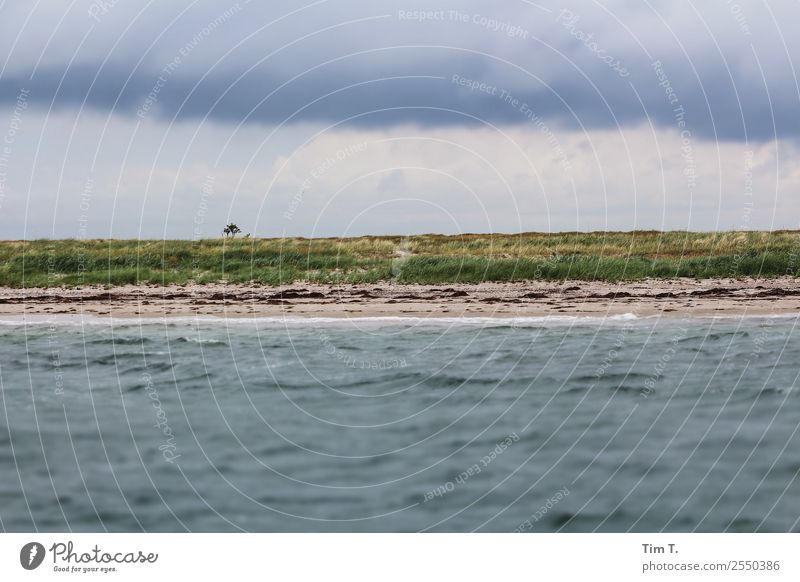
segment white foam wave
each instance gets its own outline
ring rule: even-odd
[[[419,326],[449,326],[520,327],[558,325],[600,325],[634,321],[671,320],[677,317],[658,314],[639,316],[633,313],[601,316],[563,315],[529,316],[463,316],[459,317],[379,316],[319,317],[308,316],[224,317],[203,315],[199,316],[147,317],[142,318],[101,316],[86,314],[58,314],[0,315],[0,326],[29,327],[49,326],[56,327],[74,327],[103,326],[111,328],[153,326],[173,327],[178,326],[279,327],[352,326],[387,326],[396,325]],[[788,320],[800,318],[800,312],[787,314],[689,315],[690,320],[784,319]]]
[[[114,317],[85,314],[29,315],[12,315],[0,316],[0,325],[13,326],[93,326],[130,327],[150,325],[174,326],[179,325],[221,325],[234,326],[247,325],[282,326],[286,325],[301,326],[364,324],[391,325],[419,325],[423,324],[440,325],[517,326],[550,324],[593,323],[628,321],[639,319],[634,313],[626,313],[606,316],[548,315],[547,316],[495,317],[466,316],[460,317],[377,316],[333,317],[290,316],[248,317],[189,316],[163,317]]]

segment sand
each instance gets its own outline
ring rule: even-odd
[[[83,314],[118,317],[159,317],[200,315],[223,317],[313,316],[320,317],[410,316],[421,317],[508,317],[562,315],[595,316],[633,314],[638,316],[661,315],[787,315],[800,313],[800,279],[782,277],[773,279],[651,280],[628,283],[587,282],[583,281],[423,285],[378,284],[329,286],[309,284],[296,284],[279,288],[250,285],[124,286],[107,289],[101,287],[29,289],[0,288],[0,315],[47,314]]]

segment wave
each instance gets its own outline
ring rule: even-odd
[[[211,338],[207,338],[186,336],[179,336],[181,337],[171,338],[170,342],[181,343],[193,343],[205,345],[219,345],[226,346],[229,344],[225,341],[220,339]]]
[[[525,316],[462,316],[458,317],[430,316],[371,316],[367,315],[334,317],[298,316],[223,317],[206,315],[163,317],[119,317],[84,314],[70,314],[0,315],[0,326],[23,327],[47,326],[60,327],[70,327],[99,326],[113,328],[124,328],[159,325],[167,327],[211,325],[215,326],[222,325],[232,327],[262,326],[277,327],[286,326],[303,327],[367,325],[376,326],[465,326],[488,327],[537,327],[559,325],[570,325],[593,326],[620,323],[656,321],[670,322],[679,318],[660,314],[639,316],[635,312],[602,316],[566,315]],[[800,312],[783,314],[772,314],[688,315],[683,320],[800,320]]]
[[[192,324],[217,324],[234,325],[273,324],[303,326],[362,324],[416,325],[425,324],[444,325],[519,326],[581,322],[582,323],[597,323],[627,321],[641,319],[636,314],[626,313],[607,316],[556,315],[508,317],[501,316],[489,317],[465,316],[461,317],[377,316],[329,317],[302,316],[228,317],[208,316],[142,317],[116,317],[85,314],[29,315],[10,315],[0,316],[0,325],[11,326],[84,326],[133,327],[147,325],[163,325],[170,326]]]

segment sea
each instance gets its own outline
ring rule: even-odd
[[[209,318],[127,319],[80,316],[4,317],[0,322],[0,530],[14,532],[89,531],[430,532],[783,532],[800,530],[800,393],[800,334],[797,317],[638,317],[631,314],[613,317],[469,318]]]

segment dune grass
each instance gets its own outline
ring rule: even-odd
[[[250,238],[199,240],[45,240],[0,242],[0,285],[11,287],[44,287],[94,285],[152,284],[156,285],[221,282],[275,285],[304,281],[323,283],[376,283],[382,281],[428,284],[532,280],[595,280],[616,281],[679,277],[714,278],[797,276],[800,271],[800,231],[704,233],[637,231],[615,232],[496,235],[420,235],[408,237],[389,236],[336,239],[270,239]]]

